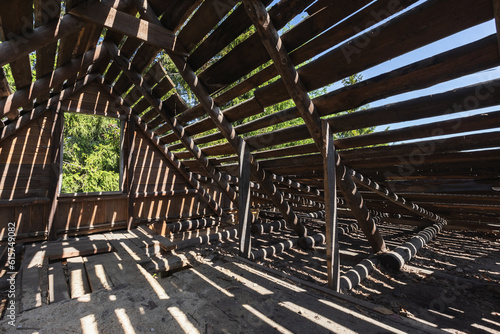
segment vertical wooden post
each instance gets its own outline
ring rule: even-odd
[[[135,195],[133,186],[134,184],[134,176],[135,160],[134,156],[135,150],[134,151],[135,135],[135,123],[129,116],[127,123],[127,136],[126,134],[127,142],[127,173],[127,179],[126,186],[127,184],[128,206],[128,222],[127,226],[128,230],[133,229]]]
[[[333,134],[330,128],[329,123],[323,120],[322,123],[323,145],[324,190],[325,215],[326,231],[326,244],[327,264],[328,286],[338,292],[340,291],[340,264],[337,225],[337,203],[336,180],[336,165],[334,141]]]
[[[52,185],[49,190],[49,197],[51,201],[50,209],[48,217],[47,232],[47,240],[53,240],[56,236],[56,230],[53,226],[57,209],[59,188],[60,188],[62,179],[62,169],[61,165],[62,161],[62,156],[63,133],[64,119],[63,114],[59,107],[59,105],[53,113],[53,121],[51,131],[51,149],[50,147],[51,177],[53,180]]]
[[[238,210],[239,223],[240,247],[239,252],[240,256],[249,259],[251,255],[251,224],[252,218],[250,210],[250,158],[250,151],[247,146],[246,141],[240,141],[239,154],[239,212]]]

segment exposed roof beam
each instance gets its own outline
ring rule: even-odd
[[[19,58],[45,46],[76,31],[78,31],[85,27],[86,23],[74,17],[66,15],[62,19],[58,20],[52,21],[45,25],[35,29],[31,33],[22,35],[23,36],[16,35],[6,36],[10,39],[0,44],[0,66],[3,66],[14,61]]]
[[[60,19],[51,21],[47,24],[25,33],[22,35],[15,35],[5,36],[10,40],[0,43],[0,66],[3,66],[14,61],[20,57],[28,54],[60,39],[72,33],[83,29],[87,24],[86,22],[67,14]],[[110,3],[115,8],[119,10],[126,8],[129,4],[128,1],[120,1],[108,0],[103,3]],[[74,9],[84,8],[88,7],[88,3],[84,3]]]
[[[261,1],[243,0],[247,13],[251,19],[259,34],[263,43],[272,59],[289,94],[292,98],[296,106],[305,122],[310,133],[319,151],[322,152],[323,142],[323,137],[321,129],[321,119],[313,103],[307,94],[307,90],[303,84],[287,51],[284,47],[283,43],[276,29],[273,24],[265,7]],[[356,218],[362,230],[366,236],[373,250],[377,252],[386,250],[385,243],[377,228],[376,224],[364,202],[362,197],[342,162],[337,152],[335,150],[336,171],[336,175],[339,187],[343,194],[345,199]]]
[[[181,174],[185,179],[193,188],[198,190],[201,198],[218,216],[225,216],[225,214],[221,207],[217,204],[206,190],[201,184],[192,172],[187,169],[182,162],[177,159],[173,153],[169,151],[166,145],[162,144],[160,139],[147,125],[141,118],[133,113],[132,108],[129,107],[123,98],[113,93],[113,88],[109,85],[105,84],[105,79],[101,76],[99,76],[97,81],[103,89],[106,94],[134,121],[147,137],[161,152]]]
[[[228,182],[225,177],[209,160],[203,153],[200,148],[196,145],[191,137],[187,135],[184,129],[175,118],[161,100],[153,96],[152,90],[140,74],[129,68],[129,63],[127,59],[119,55],[118,47],[114,44],[110,43],[105,43],[108,49],[115,62],[123,72],[136,86],[150,104],[163,119],[167,125],[183,144],[188,151],[194,156],[206,172],[219,184],[222,189],[237,206],[238,204],[237,194]]]
[[[34,82],[30,85],[1,100],[0,101],[0,118],[6,116],[11,120],[15,119],[19,114],[17,109],[23,106],[29,101],[32,101],[41,95],[48,94],[52,88],[56,87],[64,83],[66,79],[75,75],[79,72],[86,69],[96,61],[103,58],[106,54],[106,51],[103,47],[99,46],[97,48],[89,51],[80,57],[73,60],[68,64],[59,68]]]
[[[19,118],[15,122],[11,123],[3,128],[0,132],[0,142],[1,142],[13,135],[14,135],[32,121],[38,118],[44,114],[47,110],[57,106],[59,102],[70,97],[70,96],[79,91],[84,87],[98,78],[98,75],[88,75],[82,79],[77,81],[75,84],[65,89],[58,94],[53,96],[44,104],[39,106],[34,109],[29,113]]]
[[[131,15],[97,2],[87,7],[80,6],[71,10],[69,14],[119,33],[136,38],[154,46],[164,49],[169,53],[174,53],[186,56],[188,55],[182,46],[177,41],[177,37],[172,31],[168,30],[162,26],[155,25]]]
[[[162,144],[159,137],[155,135],[153,131],[149,130],[146,124],[139,119],[141,118],[136,115],[132,115],[132,118],[136,123],[141,130],[171,163],[183,176],[186,180],[193,188],[198,190],[198,193],[203,201],[219,216],[225,216],[225,214],[221,207],[217,204],[206,190],[206,189],[182,163],[170,152],[166,146]]]
[[[210,208],[216,215],[224,217],[226,215],[222,209],[214,200],[198,180],[195,175],[188,170],[181,161],[178,160],[172,152],[170,152],[166,145],[162,144],[159,137],[151,130],[145,122],[143,122],[139,116],[132,114],[132,110],[122,98],[113,93],[113,88],[110,86],[104,83],[104,78],[100,75],[97,80],[106,94],[132,119],[155,147],[156,146],[164,156],[194,189],[197,189],[201,198]]]
[[[200,101],[204,108],[221,132],[231,145],[235,152],[239,152],[239,147],[244,139],[238,136],[231,123],[226,118],[220,109],[210,96],[206,88],[199,79],[195,72],[189,66],[184,58],[172,53],[170,56],[183,78]],[[273,183],[270,175],[260,167],[256,159],[250,154],[251,170],[252,175],[262,186],[262,188],[283,215],[288,225],[293,228],[301,237],[307,235],[307,231],[303,224],[298,219],[291,207],[287,202],[282,194]]]
[[[184,58],[170,52],[170,56],[183,78],[200,101],[201,104],[206,111],[236,152],[238,152],[243,139],[237,135],[231,124],[225,117],[208,93],[207,89],[203,85],[195,73]],[[282,194],[273,183],[270,177],[265,171],[260,168],[258,163],[254,157],[250,154],[251,168],[251,174],[258,180],[266,194],[269,196],[275,206],[280,210],[289,226],[294,228],[300,236],[307,236],[307,231],[304,226],[300,222],[290,206],[285,200]],[[155,24],[161,26],[162,24],[154,12],[150,9],[143,12],[143,17]]]

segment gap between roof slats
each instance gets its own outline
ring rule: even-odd
[[[337,15],[340,21],[345,15],[349,16],[356,7],[348,6],[346,10],[340,11],[336,7],[334,11],[330,8],[307,18],[296,27],[287,32],[283,37],[285,42],[289,44],[293,42],[295,46],[300,46],[301,42],[315,37],[316,31],[309,33],[303,33],[308,29],[302,29],[302,25],[306,24],[306,27],[317,27],[318,31],[321,31],[336,23],[335,20],[331,21],[331,16],[333,14]],[[245,93],[268,81],[277,75],[277,72],[272,64],[260,72],[252,76],[251,79],[244,81],[236,87],[240,92],[236,94],[229,93],[230,96],[234,97]],[[295,53],[291,53],[300,57],[303,52],[304,46]],[[352,33],[343,36],[337,43],[342,39],[351,35]],[[369,11],[367,9],[367,13],[362,13],[359,15],[369,15]],[[354,19],[359,22],[359,18],[355,17]],[[254,84],[257,78],[258,85]],[[245,85],[249,88],[245,88],[241,85]],[[264,80],[260,79],[261,77],[265,78]],[[347,31],[346,27],[343,31]],[[237,88],[241,86],[243,88]],[[330,21],[326,20],[328,18]],[[309,44],[308,42],[305,46]],[[338,34],[337,37],[339,39]]]
[[[351,89],[351,88],[350,87],[350,89]],[[332,93],[332,95],[333,95],[333,94]],[[361,103],[361,105],[362,105],[362,104]]]

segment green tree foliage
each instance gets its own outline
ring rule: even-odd
[[[358,129],[342,132],[336,133],[335,136],[337,138],[345,138],[350,137],[367,134],[374,132],[376,127],[369,127],[367,128]],[[354,74],[349,77],[342,79],[342,85],[347,86],[354,85],[362,80],[362,74]],[[360,110],[367,109],[369,105],[366,105],[359,108],[348,110],[339,114],[340,115],[345,114],[349,114]]]
[[[92,192],[103,191],[119,191],[120,155],[120,120],[103,117],[66,113],[64,119],[63,172],[62,193]]]

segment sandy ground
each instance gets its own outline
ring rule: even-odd
[[[453,333],[500,333],[500,241],[497,236],[490,234],[453,231],[445,231],[419,252],[415,258],[397,274],[387,272],[383,268],[376,269],[369,278],[348,294],[387,307],[397,314],[420,321]],[[325,286],[327,282],[324,245],[312,250],[293,249],[277,256],[278,261],[269,259],[264,260],[259,263],[311,282]],[[340,237],[341,249],[356,255],[342,257],[341,269],[344,273],[359,260],[357,256],[367,256],[370,252],[370,248],[361,232],[354,233]],[[411,226],[384,225],[380,228],[388,245],[393,249],[419,230]],[[292,232],[260,236],[254,239],[254,247],[269,245],[287,237],[294,237]],[[310,232],[322,232],[318,225],[312,219],[308,225]],[[234,247],[223,250],[235,254]]]
[[[127,262],[123,274],[131,277],[130,283],[115,287],[111,290],[100,290],[75,299],[43,306],[17,315],[17,331],[8,325],[5,319],[0,322],[0,331],[10,333],[205,333],[357,333],[363,332],[378,333],[418,333],[432,332],[430,328],[410,322],[395,314],[385,315],[302,288],[240,262],[234,258],[211,254],[205,258],[195,255],[191,259],[193,267],[162,278],[156,277]]]
[[[439,329],[453,333],[500,333],[500,242],[491,235],[454,232],[445,231],[423,249],[400,273],[390,274],[381,269],[376,269],[369,278],[348,294],[382,306],[390,315],[383,314],[324,295],[304,286],[297,286],[281,276],[275,276],[237,260],[237,242],[231,241],[220,244],[202,246],[188,253],[192,267],[168,275],[152,274],[124,254],[119,254],[113,276],[108,277],[114,286],[110,290],[102,289],[78,298],[48,305],[18,314],[15,328],[8,324],[8,319],[0,320],[0,332],[13,333],[273,333],[342,333],[433,332]],[[258,263],[268,267],[318,285],[326,286],[325,247],[320,246],[312,250],[294,249]],[[342,258],[342,271],[347,271],[358,261],[369,254],[370,249],[361,232],[340,237],[341,248],[345,254]],[[414,227],[388,225],[381,228],[388,245],[394,247],[417,231]],[[253,247],[263,247],[293,236],[293,231],[255,237]],[[320,223],[309,221],[310,232],[321,231]],[[111,253],[99,256],[115,258]]]

